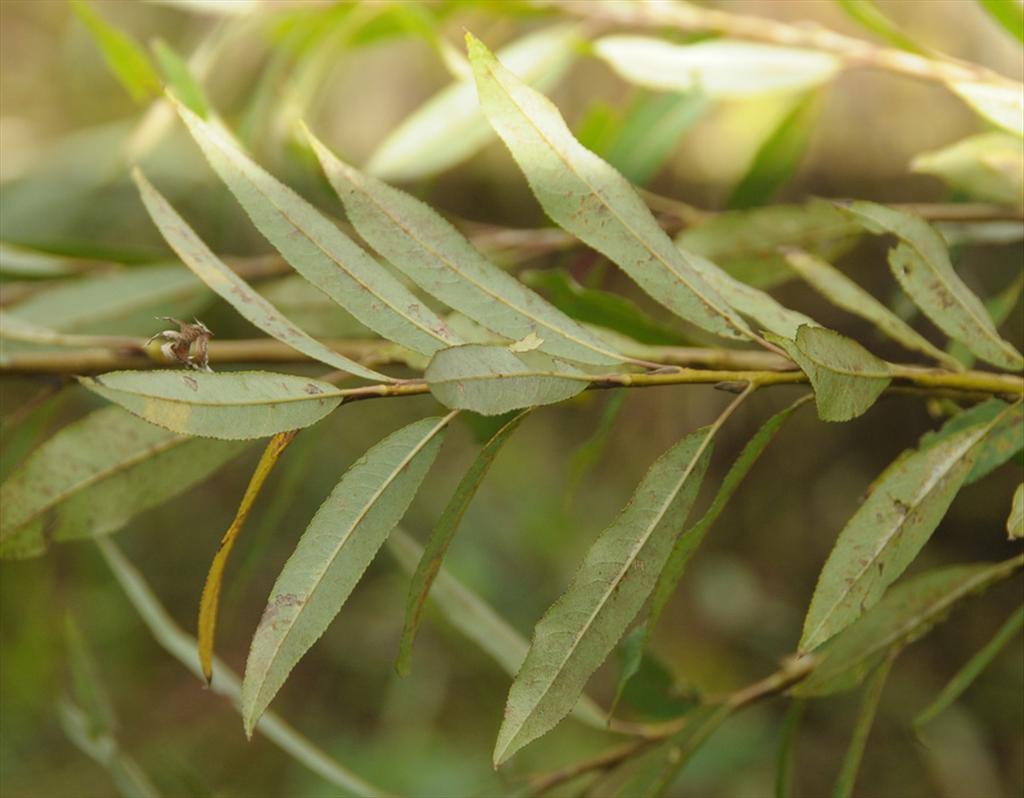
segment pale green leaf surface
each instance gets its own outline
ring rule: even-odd
[[[519,414],[499,429],[483,447],[463,476],[433,529],[423,553],[410,581],[405,610],[405,615],[396,668],[400,675],[406,675],[410,672],[413,647],[425,603],[432,587],[441,569],[444,558],[478,489],[491,467],[497,455],[528,413],[529,409]]]
[[[434,355],[424,374],[431,392],[438,401],[450,408],[470,410],[485,415],[497,415],[521,408],[555,403],[569,398],[583,391],[588,385],[588,376],[569,364],[554,360],[538,352],[513,353],[506,347],[481,344],[468,344],[440,351]]]
[[[31,248],[0,241],[0,275],[13,277],[36,278],[48,278],[69,276],[88,269],[95,264],[69,257]]]
[[[333,351],[305,333],[218,258],[195,233],[168,202],[149,182],[137,167],[132,173],[149,215],[167,242],[186,266],[209,287],[231,305],[246,319],[265,333],[314,359],[356,376],[371,380],[390,381],[390,377],[363,366]]]
[[[118,407],[105,407],[67,425],[35,449],[0,487],[0,556],[5,558],[34,556],[43,552],[51,541],[65,541],[109,534],[116,531],[137,515],[168,500],[200,482],[243,450],[245,443],[186,438],[142,421]]]
[[[919,731],[921,726],[926,724],[953,704],[959,697],[978,677],[1000,652],[1020,631],[1024,625],[1024,607],[1020,607],[1004,623],[990,641],[971,658],[942,689],[928,706],[918,713],[913,722],[914,729]]]
[[[151,48],[156,58],[167,85],[181,101],[192,111],[204,119],[209,118],[211,114],[211,106],[200,83],[185,60],[164,39],[158,38],[151,42]]]
[[[225,439],[242,439],[268,437],[276,433],[310,426],[335,409],[342,400],[334,386],[316,380],[292,375],[266,372],[206,373],[195,371],[114,371],[95,377],[80,377],[79,381],[87,388],[151,423],[178,433]]]
[[[707,428],[684,438],[656,461],[638,486],[630,503],[593,544],[571,584],[536,626],[530,650],[511,687],[494,754],[495,764],[502,763],[524,746],[553,728],[573,707],[589,678],[612,650],[649,595],[670,552],[674,539],[689,513],[710,458],[711,446],[706,443]]]
[[[375,338],[372,331],[341,308],[332,300],[298,274],[294,274],[260,284],[257,289],[260,294],[311,335],[320,338]]]
[[[945,618],[958,602],[1012,576],[1024,566],[1024,554],[1002,562],[957,565],[929,571],[898,584],[888,591],[881,601],[831,641],[818,653],[822,658],[811,674],[791,691],[798,696],[821,696],[851,689],[859,684],[886,653],[916,641]]]
[[[944,148],[919,154],[911,161],[910,168],[915,172],[934,175],[941,178],[953,188],[959,190],[976,199],[1019,206],[1024,204],[1024,152],[1019,138],[1005,133],[994,132],[973,135]]]
[[[466,587],[442,565],[429,593],[429,601],[437,605],[449,623],[495,661],[510,677],[514,677],[524,661],[529,647],[527,641],[478,595]],[[423,556],[424,549],[399,526],[387,539],[387,549],[403,569],[412,576]],[[573,710],[574,717],[592,727],[604,730],[608,727],[605,713],[587,696],[583,695]]]
[[[710,261],[700,256],[693,255],[692,258],[700,263],[702,273],[709,284],[736,310],[757,322],[760,327],[785,338],[794,339],[800,326],[819,326],[816,322],[804,314],[784,307],[767,293],[738,280]]]
[[[285,682],[291,670],[328,627],[391,532],[404,515],[440,449],[449,416],[416,421],[380,441],[350,467],[316,513],[276,581],[252,641],[241,689],[241,705],[246,734],[250,736],[257,720]]]
[[[454,309],[496,333],[512,340],[520,340],[532,334],[542,338],[541,350],[553,355],[598,365],[620,363],[625,358],[610,350],[607,344],[510,275],[490,262],[450,223],[426,204],[408,194],[361,173],[342,162],[307,131],[307,136],[329,180],[344,204],[348,217],[362,238],[425,291]]]
[[[999,399],[991,398],[958,413],[947,421],[939,430],[926,433],[920,440],[920,449],[935,445],[964,430],[981,423],[994,422],[993,426],[972,452],[973,465],[963,484],[968,485],[978,481],[1019,453],[1024,447],[1024,406],[1018,403],[1011,406]],[[1018,456],[1018,462],[1024,467],[1024,463]]]
[[[871,493],[846,524],[821,572],[806,618],[799,648],[802,652],[813,650],[848,626],[879,601],[886,588],[905,570],[925,544],[943,517],[973,466],[972,451],[996,423],[994,419],[973,425],[939,442],[900,459],[883,474]]]
[[[470,77],[454,83],[430,99],[389,134],[374,153],[366,167],[367,171],[384,180],[405,181],[423,178],[439,173],[469,158],[493,140],[495,134],[481,112],[474,82]],[[574,59],[580,36],[577,27],[560,25],[546,28],[517,40],[498,52],[502,62],[515,74],[541,91],[549,90],[559,81]]]
[[[697,89],[714,99],[736,99],[803,91],[828,81],[839,71],[840,61],[828,53],[747,42],[718,40],[689,44],[676,44],[652,37],[632,35],[613,35],[600,38],[594,45],[595,52],[623,78],[639,85],[656,90],[685,92]]]
[[[1006,527],[1010,541],[1024,538],[1024,482],[1017,487],[1014,493],[1012,501],[1011,510],[1006,523]]]
[[[797,331],[796,341],[768,333],[767,337],[785,350],[807,375],[814,389],[819,418],[825,421],[847,421],[866,412],[890,383],[888,365],[867,351],[856,342],[833,331],[818,327],[803,326]]]
[[[132,268],[107,275],[96,275],[64,282],[3,309],[6,315],[20,318],[35,325],[66,333],[140,334],[161,324],[153,318],[158,315],[188,317],[210,298],[209,290],[190,271],[178,263]]]
[[[513,155],[546,213],[559,225],[613,261],[657,301],[685,319],[713,333],[729,338],[749,338],[753,336],[745,323],[706,282],[697,264],[676,248],[630,184],[608,164],[578,143],[556,107],[545,97],[524,84],[498,62],[480,41],[466,34],[483,111]]]
[[[1021,295],[1024,290],[1024,272],[1022,272],[1003,289],[985,300],[983,306],[997,328],[1009,319],[1012,313],[1018,309]],[[948,352],[967,368],[974,365],[976,358],[960,341],[951,341],[947,348]]]
[[[793,249],[785,254],[788,265],[815,290],[835,305],[872,323],[882,332],[908,349],[922,353],[953,370],[963,370],[962,365],[954,358],[932,344],[864,289],[825,260],[809,253]]]
[[[626,650],[624,663],[616,691],[617,696],[622,694],[626,685],[638,670],[650,636],[677,587],[691,559],[705,538],[708,532],[765,449],[788,419],[809,397],[805,396],[777,413],[765,422],[747,443],[724,477],[711,504],[697,523],[683,531],[673,544],[672,550],[661,571],[652,594],[646,620],[637,629],[639,639],[638,644]]]
[[[1001,338],[982,303],[963,282],[953,269],[945,243],[939,234],[923,220],[912,215],[870,202],[854,202],[842,207],[873,232],[889,232],[902,240],[889,254],[889,261],[894,275],[907,293],[928,317],[951,338],[960,341],[979,357],[994,365],[1014,370],[1024,369],[1024,357],[1008,342]]]
[[[949,88],[980,115],[997,126],[1019,136],[1024,136],[1024,88],[1021,84],[1010,81],[996,83],[983,81],[960,80],[949,82]]]
[[[201,119],[179,103],[178,112],[211,165],[241,204],[257,228],[282,254],[297,271],[363,323],[386,338],[423,354],[431,354],[441,348],[460,343],[439,318],[396,279],[309,203],[249,159],[225,132]]]

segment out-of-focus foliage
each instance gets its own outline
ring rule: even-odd
[[[424,2],[7,0],[0,5],[0,553],[1,557],[0,792],[6,795],[570,795],[1017,794],[1024,783],[1020,585],[1022,522],[1021,242],[1024,238],[1024,54],[1017,0],[965,0],[952,7],[867,0],[707,3],[661,0]]]

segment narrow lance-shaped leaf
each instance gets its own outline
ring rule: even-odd
[[[529,653],[510,690],[504,718],[493,757],[499,765],[524,746],[553,728],[571,710],[590,676],[612,650],[649,595],[671,549],[673,539],[689,513],[708,463],[711,447],[707,428],[686,436],[655,462],[638,486],[630,503],[592,546],[570,587],[537,624]]]
[[[883,13],[873,0],[837,0],[837,4],[853,19],[864,27],[884,40],[897,47],[913,52],[925,54],[924,50],[904,33],[890,18]]]
[[[1013,370],[1024,369],[1024,357],[1008,342],[1001,338],[982,303],[963,282],[953,269],[945,243],[939,234],[922,219],[909,214],[869,202],[855,202],[842,206],[871,232],[890,232],[902,240],[889,254],[889,262],[894,275],[907,293],[928,317],[951,338],[960,341],[979,357],[994,365]]]
[[[521,408],[555,403],[575,396],[588,386],[589,376],[565,362],[557,361],[538,352],[512,353],[507,347],[479,344],[468,344],[440,351],[432,359],[424,374],[431,392],[438,401],[450,408],[470,410],[485,415],[497,415]]]
[[[462,478],[434,528],[410,582],[405,611],[405,616],[396,668],[400,675],[407,675],[410,671],[413,646],[426,600],[432,586],[440,571],[443,560],[469,506],[498,453],[530,411],[528,410],[519,414],[507,423],[486,443]]]
[[[295,270],[366,325],[386,338],[423,354],[427,354],[460,342],[434,313],[308,202],[249,159],[225,133],[201,119],[181,104],[176,102],[177,111],[214,169],[241,204],[257,228],[282,254]]]
[[[1016,0],[976,0],[993,19],[1020,42],[1024,43],[1024,10]]]
[[[939,430],[929,432],[922,436],[919,448],[923,449],[935,445],[964,430],[981,423],[994,422],[992,427],[972,453],[973,464],[963,485],[969,485],[983,478],[1014,456],[1019,454],[1024,446],[1024,405],[1017,403],[1010,405],[998,399],[991,398],[958,413],[947,421]],[[1018,463],[1024,464],[1018,455]]]
[[[768,294],[761,290],[739,281],[713,263],[700,256],[692,255],[693,259],[701,264],[701,270],[710,285],[737,310],[744,315],[756,321],[762,328],[785,338],[796,338],[798,329],[803,325],[820,326],[805,314],[784,307]]]
[[[834,56],[823,52],[737,41],[719,40],[688,44],[676,44],[651,37],[632,35],[614,35],[601,38],[594,45],[596,55],[606,61],[621,77],[644,87],[662,91],[687,91],[698,89],[713,98],[734,99],[803,91],[830,80],[838,71],[841,62]]]
[[[919,639],[945,618],[958,602],[1012,576],[1024,567],[1024,554],[1002,562],[951,566],[930,571],[896,585],[871,609],[831,641],[818,653],[821,659],[810,675],[791,691],[798,696],[814,696],[827,695],[856,687],[884,656]]]
[[[163,39],[157,37],[150,45],[168,86],[187,107],[202,118],[209,118],[211,114],[210,104],[200,83],[192,72],[187,62]]]
[[[850,742],[832,793],[833,798],[848,798],[852,795],[857,776],[882,693],[895,657],[895,652],[878,665],[865,686]]]
[[[1016,637],[1024,626],[1024,605],[1015,611],[1000,628],[990,641],[969,660],[944,687],[930,704],[914,718],[913,727],[917,731],[954,703],[964,691],[968,689],[978,677],[1008,643]]]
[[[137,515],[168,500],[200,482],[243,450],[245,443],[182,437],[138,419],[118,407],[105,407],[67,425],[35,449],[0,487],[0,558],[32,557],[43,552],[51,541],[64,541],[105,535],[117,531]]]
[[[948,87],[979,114],[994,124],[1019,136],[1024,136],[1024,88],[1018,81],[1004,80],[955,80],[948,83]]]
[[[361,173],[339,160],[307,130],[307,137],[333,187],[344,204],[348,217],[362,238],[424,290],[450,307],[489,329],[514,341],[534,335],[541,339],[540,350],[549,354],[598,365],[621,363],[625,357],[614,352],[607,343],[590,332],[507,273],[488,261],[467,239],[436,211],[412,196]]]
[[[1006,523],[1006,527],[1010,541],[1024,538],[1024,482],[1017,487],[1014,493],[1012,501],[1011,510]]]
[[[767,204],[784,185],[797,174],[805,152],[811,140],[821,99],[817,93],[813,93],[797,102],[762,143],[759,147],[750,166],[733,189],[727,201],[727,207],[731,209],[743,209]]]
[[[476,593],[471,591],[442,565],[429,594],[429,601],[437,605],[446,620],[459,632],[489,656],[511,677],[515,676],[526,656],[529,647],[527,640]],[[403,570],[412,575],[423,557],[424,549],[399,526],[387,539],[387,549]],[[583,695],[572,712],[574,717],[592,727],[604,730],[607,726],[605,714],[592,699]]]
[[[611,259],[656,300],[685,319],[709,331],[729,338],[751,338],[754,334],[700,274],[699,266],[674,246],[630,184],[616,170],[577,142],[556,107],[545,97],[524,84],[498,62],[480,41],[466,34],[483,112],[507,145],[545,211],[556,223]]]
[[[203,675],[208,683],[212,680],[214,647],[219,598],[226,564],[236,540],[268,476],[298,431],[293,430],[275,435],[267,445],[252,475],[235,516],[221,540],[205,580],[199,606],[197,647]]]
[[[293,667],[325,631],[413,499],[436,456],[442,442],[444,429],[454,414],[439,418],[428,418],[412,423],[379,442],[351,467],[318,510],[275,583],[251,645],[241,691],[242,714],[246,735],[251,736],[254,725],[286,680]]]
[[[669,557],[661,571],[652,594],[646,620],[638,628],[641,642],[628,651],[616,691],[616,703],[630,680],[636,673],[650,637],[694,554],[725,507],[766,448],[793,413],[809,399],[808,394],[772,416],[747,443],[726,474],[711,504],[697,523],[687,529],[676,539]]]
[[[315,359],[356,376],[372,380],[391,381],[389,377],[359,364],[329,349],[296,326],[216,256],[195,233],[160,193],[153,186],[137,167],[132,174],[150,216],[167,242],[189,269],[249,321],[272,337]]]
[[[989,132],[974,135],[937,150],[920,153],[911,161],[910,168],[915,172],[935,175],[948,183],[950,187],[964,192],[974,199],[1016,205],[1021,204],[1024,193],[1024,154],[1019,136],[1000,132]]]
[[[298,376],[268,372],[205,373],[196,371],[119,371],[92,377],[80,377],[79,382],[87,388],[151,423],[179,433],[231,440],[264,437],[314,424],[336,408],[342,402],[338,390],[330,384]]]
[[[87,28],[101,51],[108,66],[122,85],[136,102],[141,102],[159,93],[161,88],[160,80],[148,58],[144,49],[127,34],[106,21],[85,0],[73,0],[71,6],[79,18]]]
[[[803,651],[813,650],[846,627],[878,601],[887,587],[903,572],[927,541],[949,507],[975,462],[972,451],[996,424],[996,418],[972,426],[896,462],[885,472],[872,492],[843,529],[822,571],[806,617],[799,648]]]
[[[177,625],[158,600],[139,572],[125,557],[110,539],[100,538],[96,542],[102,556],[133,607],[158,644],[198,678],[203,678],[195,654],[197,642]],[[270,710],[264,714],[255,728],[284,752],[331,784],[354,795],[366,798],[378,798],[385,795],[384,791],[369,784],[343,766],[303,736],[292,726]],[[211,692],[224,697],[237,709],[239,708],[239,678],[221,661],[214,657],[214,677],[210,685]]]
[[[891,381],[889,366],[854,341],[833,331],[818,327],[800,326],[795,341],[768,333],[767,338],[783,348],[807,375],[814,389],[819,418],[825,421],[847,421],[860,415],[870,408]]]
[[[785,256],[787,263],[810,285],[823,296],[839,307],[869,321],[888,337],[909,349],[927,355],[951,370],[962,370],[963,366],[955,359],[932,344],[856,283],[823,259],[798,249],[786,250]]]
[[[984,301],[984,306],[989,316],[997,328],[1003,324],[1018,307],[1022,291],[1024,291],[1024,272],[1022,272],[1002,290]],[[963,344],[957,341],[951,341],[947,349],[948,353],[955,358],[967,368],[974,365],[976,358]]]
[[[439,173],[471,157],[494,138],[494,133],[481,112],[472,76],[444,89],[415,111],[386,137],[374,153],[367,166],[367,171],[384,180],[406,181],[420,179]],[[501,60],[518,76],[541,91],[549,90],[558,82],[574,59],[581,39],[576,25],[557,25],[542,29],[516,40],[500,51]]]

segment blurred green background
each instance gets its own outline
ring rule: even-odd
[[[42,558],[0,567],[0,792],[6,796],[98,796],[114,794],[109,776],[68,742],[57,721],[56,700],[67,680],[63,618],[71,612],[87,637],[120,719],[118,739],[166,795],[319,796],[337,792],[261,737],[246,743],[237,714],[169,657],[151,638],[91,543],[58,545]],[[655,635],[654,650],[673,678],[713,692],[735,689],[772,671],[795,644],[816,576],[838,532],[880,470],[936,422],[920,398],[889,398],[849,425],[826,425],[802,409],[768,450],[700,550]],[[412,676],[399,680],[392,667],[402,620],[407,576],[382,554],[322,640],[304,658],[272,707],[361,777],[409,796],[498,795],[516,789],[520,777],[596,752],[616,739],[568,721],[496,774],[489,761],[510,678],[434,613],[419,636]],[[182,3],[94,1],[96,11],[143,42],[159,36],[186,54],[215,34],[220,48],[203,83],[214,106],[266,167],[335,217],[341,209],[290,132],[301,117],[346,160],[362,164],[385,135],[451,78],[431,41],[391,19],[392,3]],[[109,257],[142,268],[169,255],[128,180],[126,149],[146,112],[117,83],[79,18],[60,0],[0,2],[0,168],[3,240],[82,257]],[[683,434],[713,420],[731,397],[705,386],[629,391],[592,467],[577,474],[578,449],[592,438],[614,396],[599,391],[533,414],[507,446],[472,506],[446,562],[524,635],[564,588],[594,536],[615,516],[653,459]],[[1019,579],[976,599],[896,662],[856,789],[862,796],[1013,796],[1024,791],[1024,652],[1017,638],[956,705],[914,738],[908,721],[1002,623],[1022,594]],[[914,155],[950,144],[984,128],[964,104],[940,88],[878,71],[846,72],[824,90],[800,166],[775,200],[824,196],[935,203],[958,198],[937,179],[908,170]],[[219,654],[239,671],[273,580],[316,508],[348,465],[384,435],[437,409],[429,397],[349,405],[298,437],[264,490],[229,567],[218,636]],[[258,442],[205,484],[130,523],[116,538],[177,621],[191,632],[206,569],[260,453]],[[720,209],[762,143],[791,105],[777,99],[719,103],[683,136],[648,187],[702,208]],[[271,251],[176,123],[140,157],[147,173],[217,253],[245,256]],[[672,794],[739,797],[771,795],[783,698],[733,717],[686,770]],[[459,219],[513,227],[544,226],[544,217],[504,147],[494,142],[470,161],[409,190]],[[1021,50],[972,1],[879,2],[917,42],[1020,78]],[[962,492],[911,572],[942,564],[1009,557],[1003,524],[1020,468],[1012,463]],[[6,378],[0,384],[4,423],[1,474],[5,476],[40,440],[100,401],[74,387],[29,413],[18,409],[40,391],[40,381]],[[809,705],[797,749],[797,793],[827,794],[848,741],[858,695],[849,694]],[[545,23],[545,18],[511,3],[416,3],[443,39],[458,46],[464,27],[495,47]],[[644,97],[595,58],[581,57],[551,95],[577,132],[600,105],[620,110]],[[403,526],[423,541],[477,447],[480,431],[462,423],[452,434]],[[742,407],[721,432],[704,493],[719,483],[732,458],[766,418],[800,393],[789,387],[766,390]],[[1020,241],[955,249],[960,274],[984,298],[1007,286],[1021,269]],[[566,267],[579,279],[632,298],[664,324],[668,320],[625,279],[580,250],[517,259],[511,269]],[[773,291],[780,301],[867,343],[878,355],[899,360],[907,355],[794,280]],[[754,0],[716,5],[783,20],[810,19],[852,35],[867,35],[832,2]],[[884,301],[896,295],[880,239],[870,239],[842,257],[841,267]],[[223,338],[258,335],[223,304],[209,304],[200,317]],[[610,660],[592,682],[590,693],[606,706],[613,692],[615,662]],[[339,335],[339,321],[309,318],[312,333]],[[1003,331],[1010,341],[1022,339],[1019,311]],[[144,317],[129,331],[146,336],[157,329]]]

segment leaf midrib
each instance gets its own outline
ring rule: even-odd
[[[558,157],[572,174],[591,191],[594,196],[598,197],[602,204],[611,214],[645,250],[659,262],[701,302],[709,310],[726,321],[731,328],[746,338],[750,339],[750,334],[735,323],[733,319],[692,286],[686,276],[680,273],[645,241],[616,211],[609,203],[603,194],[574,169],[570,161],[551,141],[507,89],[489,64],[485,61],[483,65],[496,84],[500,86],[509,100],[545,143]]]
[[[309,603],[312,597],[321,585],[326,574],[345,545],[387,488],[391,486],[401,473],[423,449],[448,423],[459,411],[453,411],[439,420],[400,462],[374,492],[352,522],[329,556],[324,559],[325,565],[316,576],[311,588],[307,591],[305,600],[301,608],[292,618],[287,628],[274,647],[268,660],[268,666],[264,668],[258,684],[255,689],[255,698],[260,699],[271,669],[289,636],[296,627],[296,623]]]
[[[938,470],[923,484],[913,497],[914,501],[908,505],[908,510],[890,532],[879,540],[875,550],[865,565],[860,568],[848,583],[849,587],[840,593],[839,597],[833,602],[815,628],[811,640],[819,633],[822,627],[832,616],[838,607],[850,594],[854,586],[858,585],[863,577],[888,549],[892,542],[923,502],[940,482],[961,463],[964,456],[994,425],[995,420],[1002,418],[1003,412],[997,418],[980,428],[975,434],[964,439],[964,443],[955,450],[956,454],[950,456],[948,466]],[[820,645],[822,641],[815,645]]]

